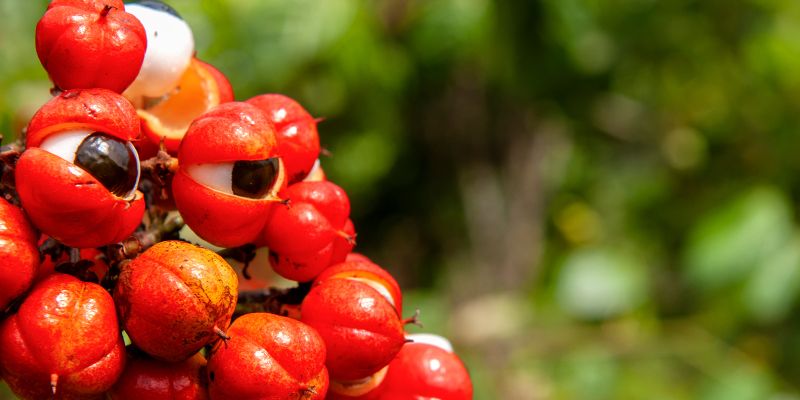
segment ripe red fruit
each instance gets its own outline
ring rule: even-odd
[[[136,78],[144,58],[147,40],[144,28],[138,19],[124,11],[124,6],[121,0],[53,0],[36,27],[36,50],[41,62],[54,84],[60,89],[91,88],[105,88],[121,94]]]
[[[14,392],[22,398],[34,399],[51,398],[53,389],[62,398],[99,395],[108,390],[118,378],[124,368],[124,346],[120,332],[112,298],[100,285],[80,281],[70,275],[54,274],[36,285],[15,314],[4,320],[0,326],[0,373]]]
[[[471,400],[473,392],[472,384],[467,370],[459,358],[453,353],[431,344],[414,342],[406,344],[389,366],[388,371],[380,388],[380,398],[389,399],[434,398],[444,400]]]
[[[240,102],[231,102],[220,105],[194,121],[182,141],[178,156],[180,167],[173,180],[172,189],[177,207],[189,227],[205,240],[222,247],[233,247],[252,242],[260,232],[273,205],[278,200],[277,193],[285,182],[283,165],[277,155],[274,130],[264,114],[254,106]]]
[[[21,295],[31,286],[39,266],[39,254],[37,246],[37,236],[24,214],[20,209],[0,197],[0,311],[5,310],[13,299]]]
[[[150,358],[130,345],[127,352],[127,362],[124,372],[117,382],[109,392],[109,400],[203,400],[208,399],[208,393],[206,373],[206,359],[199,353],[180,363],[168,363]]]
[[[137,189],[139,174],[139,159],[130,142],[139,136],[140,129],[136,112],[127,100],[115,93],[104,89],[77,89],[64,92],[52,99],[38,110],[28,125],[26,149],[17,162],[15,170],[15,179],[20,200],[32,222],[44,233],[71,247],[87,248],[101,246],[121,241],[130,235],[140,223],[145,207],[143,196]]]
[[[345,263],[327,268],[315,281],[313,287],[301,304],[301,321],[316,329],[324,339],[328,351],[326,363],[332,379],[343,381],[359,380],[374,374],[388,364],[404,344],[403,322],[400,318],[399,309],[402,305],[399,290],[393,287],[391,277],[374,264],[360,263],[349,265]]]
[[[218,343],[213,350],[208,365],[209,388],[212,399],[324,399],[328,388],[328,375],[325,365],[325,346],[319,334],[305,324],[289,318],[267,313],[251,313],[238,318],[227,331],[231,339],[225,344]]]
[[[319,154],[320,148],[319,138],[316,126],[317,122],[303,107],[291,98],[278,94],[264,94],[252,98],[246,101],[256,106],[266,113],[275,126],[277,131],[278,153],[284,161],[287,171],[287,178],[290,183],[298,182],[304,179],[312,169]]]
[[[220,256],[209,250],[185,242],[175,241],[164,241],[150,248],[122,268],[114,295],[114,299],[124,328],[135,345],[152,356],[161,360],[175,362],[189,358],[204,346],[215,341],[228,325],[234,311],[238,294],[236,273]]]
[[[349,200],[343,189],[327,180],[314,182],[298,182],[289,187],[281,194],[291,202],[285,207],[274,207],[263,233],[263,241],[270,249],[272,255],[271,262],[277,273],[289,279],[304,281],[312,279],[333,262],[343,260],[342,252],[349,252],[352,248],[355,235],[352,224],[346,226],[350,210]],[[351,243],[341,245],[340,240]],[[332,257],[337,250],[336,259]],[[346,233],[342,228],[351,231]]]
[[[344,235],[337,236],[334,240],[333,245],[333,250],[330,265],[337,264],[345,261],[348,254],[350,254],[355,246],[354,240],[350,240],[347,238],[356,238],[356,232],[353,222],[348,218],[344,226],[341,231]]]
[[[330,265],[335,247],[333,242],[332,242],[320,250],[306,254],[292,255],[287,257],[270,250],[269,262],[274,271],[284,278],[300,282],[305,282],[313,280],[317,275]]]

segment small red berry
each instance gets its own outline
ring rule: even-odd
[[[212,399],[324,399],[328,388],[328,375],[325,365],[325,346],[320,335],[308,326],[293,319],[266,313],[252,313],[243,316],[234,321],[227,333],[231,338],[226,344],[218,343],[213,350],[208,365],[209,388]]]
[[[252,98],[246,101],[256,106],[268,114],[277,131],[278,151],[286,166],[289,183],[299,182],[307,176],[314,166],[320,151],[320,146],[316,120],[298,103],[289,97],[278,94],[264,94]]]
[[[176,363],[168,363],[150,358],[130,345],[127,352],[127,364],[122,375],[109,393],[110,400],[204,400],[208,399],[208,393],[206,373],[206,359],[199,353],[182,362]]]
[[[385,287],[379,274],[374,272],[366,271],[362,272],[336,268],[344,264],[340,264],[325,270],[315,281],[311,290],[303,301],[301,307],[301,320],[317,330],[324,340],[328,350],[326,362],[331,378],[340,381],[351,381],[365,378],[377,372],[388,364],[404,344],[403,322],[397,309],[400,299],[395,297],[389,288]],[[364,264],[364,270],[377,266]]]
[[[33,399],[51,398],[53,393],[65,398],[100,395],[109,389],[119,377],[124,367],[124,346],[120,332],[112,298],[100,285],[80,281],[70,275],[54,274],[36,285],[20,307],[18,312],[0,323],[0,373],[14,392],[21,397]]]
[[[23,294],[32,284],[40,265],[37,244],[37,236],[21,209],[0,198],[0,311],[5,310],[15,298]]]
[[[137,18],[126,12],[121,0],[54,0],[36,27],[36,50],[41,62],[54,84],[62,90],[81,88],[104,88],[121,94],[135,79],[142,65],[147,43],[145,29]]]
[[[217,253],[185,242],[175,241],[164,241],[150,248],[122,268],[114,295],[114,299],[124,328],[135,345],[155,358],[175,362],[189,358],[204,346],[218,339],[229,324],[236,305],[238,283],[235,271]]]
[[[389,366],[388,371],[380,389],[380,398],[398,400],[415,398],[435,398],[443,400],[472,400],[473,389],[469,374],[461,360],[452,352],[431,344],[413,342],[405,345]]]
[[[189,227],[202,238],[218,246],[229,247],[239,246],[253,241],[262,229],[272,207],[278,199],[277,194],[284,183],[284,169],[277,155],[273,128],[262,112],[248,103],[230,102],[218,106],[194,121],[182,141],[178,156],[180,167],[173,180],[172,191],[178,209]]]
[[[140,224],[145,205],[142,193],[137,190],[140,169],[138,156],[130,141],[139,137],[140,129],[135,110],[122,96],[104,89],[77,89],[66,91],[52,99],[38,110],[28,125],[26,149],[17,162],[15,170],[15,179],[20,200],[32,222],[44,233],[69,246],[83,248],[96,247],[118,242],[129,236]]]

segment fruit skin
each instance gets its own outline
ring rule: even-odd
[[[444,400],[471,400],[473,395],[473,389],[469,374],[461,360],[453,353],[436,346],[425,343],[409,343],[404,346],[397,356],[390,364],[385,378],[380,388],[380,398],[387,399],[434,398]]]
[[[207,70],[207,72],[213,76],[217,84],[220,103],[224,103],[231,102],[235,100],[233,89],[227,77],[219,69],[208,63],[195,58],[195,62]]]
[[[388,364],[404,344],[403,324],[395,307],[387,297],[367,282],[343,276],[329,275],[329,277],[319,277],[301,305],[301,321],[313,327],[322,337],[326,344],[327,352],[326,365],[332,379],[343,381],[359,380],[373,374]]]
[[[55,85],[60,89],[89,88],[104,88],[120,93],[130,85],[139,73],[145,53],[147,40],[144,28],[138,19],[125,11],[122,1],[113,0],[81,1],[53,1],[36,26],[36,50],[41,63]]]
[[[145,108],[145,98],[128,92],[123,93],[137,108],[144,134],[150,143],[157,146],[163,141],[168,152],[173,155],[177,154],[183,138],[194,119],[201,117],[204,113],[223,103],[232,102],[234,98],[233,91],[230,83],[223,73],[211,65],[196,58],[192,58],[179,83],[180,86],[187,80],[200,86],[202,97],[197,97],[196,91],[180,91],[167,93],[161,101],[150,107]],[[181,122],[175,122],[176,113],[180,116]],[[191,79],[199,80],[199,84]],[[175,107],[184,109],[177,111]]]
[[[276,206],[271,213],[259,243],[265,244],[274,254],[271,260],[276,272],[289,279],[304,281],[311,280],[325,268],[334,262],[344,261],[342,253],[350,252],[355,234],[352,224],[347,226],[351,203],[343,189],[329,181],[315,181],[313,182],[298,182],[289,187],[280,194],[291,202],[287,206]],[[337,255],[333,259],[334,249]],[[350,243],[343,244],[339,240]]]
[[[246,101],[256,106],[266,113],[275,126],[277,132],[278,152],[284,161],[287,169],[287,177],[290,184],[301,181],[307,176],[312,169],[320,153],[320,144],[315,119],[296,101],[286,96],[278,94],[264,94],[252,98]]]
[[[122,268],[114,295],[114,299],[123,327],[136,346],[157,359],[172,362],[182,361],[197,353],[202,347],[219,339],[215,329],[224,330],[230,322],[237,300],[238,283],[235,271],[217,253],[182,241],[164,241],[153,246]]]
[[[403,304],[402,293],[399,285],[390,273],[360,254],[352,254],[352,257],[348,257],[346,261],[329,267],[318,276],[315,282],[318,285],[328,280],[339,279],[355,280],[369,285],[374,289],[381,293],[395,309],[398,316],[402,316]]]
[[[0,198],[0,311],[5,310],[13,299],[21,295],[30,287],[39,269],[40,262],[37,244],[37,236],[26,217],[21,209]]]
[[[27,148],[18,160],[15,169],[15,179],[20,200],[30,219],[42,232],[69,246],[82,248],[97,247],[123,240],[133,232],[141,221],[145,206],[142,192],[136,191],[131,199],[124,199],[112,193],[89,173],[74,164],[38,147],[47,137],[61,132],[78,129],[101,131],[123,140],[133,140],[139,136],[139,126],[134,109],[123,97],[106,89],[76,89],[67,91],[52,99],[38,110],[28,125]]]
[[[246,314],[234,321],[227,333],[231,338],[226,344],[218,343],[214,348],[208,364],[209,387],[211,399],[324,399],[328,388],[328,374],[324,364],[326,351],[321,336],[308,326],[295,320],[273,314],[261,313]]]
[[[206,359],[199,353],[184,361],[176,364],[155,360],[137,350],[132,345],[127,348],[127,365],[122,375],[108,394],[110,400],[138,400],[142,399],[159,400],[205,400],[209,398],[208,393],[206,373]]]
[[[111,297],[100,285],[84,282],[66,274],[54,274],[36,285],[15,314],[9,317],[0,324],[0,373],[13,391],[22,398],[33,399],[51,398],[51,374],[57,374],[57,395],[61,398],[84,398],[102,394],[112,386],[123,370],[125,360],[124,347]]]
[[[182,142],[178,155],[180,167],[173,179],[172,190],[177,207],[189,227],[201,237],[211,243],[223,247],[236,247],[253,241],[262,229],[273,206],[278,201],[277,194],[284,182],[284,169],[281,165],[276,183],[265,198],[253,199],[219,191],[197,182],[190,174],[189,170],[193,165],[270,159],[277,156],[274,129],[262,112],[252,105],[240,102],[229,102],[216,107],[193,122]]]

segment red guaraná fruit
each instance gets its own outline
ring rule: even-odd
[[[268,221],[263,234],[263,241],[270,249],[270,261],[276,272],[288,279],[303,281],[309,281],[334,262],[343,260],[341,253],[352,249],[355,233],[352,224],[347,225],[350,208],[349,200],[343,189],[327,180],[314,182],[301,182],[291,185],[281,195],[289,200],[289,205],[275,207]],[[351,243],[343,245],[340,240]]]
[[[434,398],[444,400],[472,400],[473,388],[468,372],[460,359],[452,352],[431,344],[411,342],[405,345],[394,360],[390,364],[387,373],[379,390],[381,399],[396,400],[427,398]]]
[[[301,321],[316,329],[323,338],[328,349],[326,363],[332,380],[345,381],[361,380],[379,371],[391,361],[403,345],[405,341],[399,309],[402,305],[396,282],[376,265],[367,263],[343,263],[328,268],[317,278],[301,306]]]
[[[127,350],[127,363],[123,374],[108,394],[110,400],[203,400],[208,399],[208,393],[206,373],[206,359],[199,353],[180,363],[168,363],[150,358],[145,354],[130,345]]]
[[[21,295],[31,286],[40,264],[36,235],[22,211],[15,206],[0,197],[0,311],[5,310],[13,299]]]
[[[66,274],[54,274],[36,285],[15,314],[4,320],[0,326],[0,373],[14,392],[23,399],[76,398],[100,395],[109,389],[119,377],[124,367],[124,346],[120,332],[112,298],[100,285],[84,282]]]
[[[238,293],[238,283],[235,271],[217,253],[182,241],[164,241],[153,246],[122,268],[114,295],[114,299],[124,328],[134,345],[154,357],[166,361],[175,362],[184,360],[196,353],[204,346],[224,335],[223,331],[229,324],[236,305]]]
[[[67,91],[52,99],[38,110],[28,125],[26,149],[17,162],[15,170],[15,179],[20,200],[32,222],[44,233],[69,246],[82,248],[97,247],[121,241],[130,235],[139,225],[145,208],[143,195],[137,189],[140,172],[138,155],[130,142],[138,137],[140,132],[139,120],[133,107],[122,96],[104,89],[76,89]]]
[[[180,167],[173,179],[172,190],[177,207],[188,226],[202,238],[218,246],[227,247],[239,246],[253,241],[263,227],[273,205],[279,200],[277,193],[285,183],[283,165],[277,154],[274,130],[264,114],[257,108],[249,104],[240,102],[230,102],[218,106],[195,120],[191,125],[181,143],[178,155]]]
[[[231,339],[225,343],[218,343],[212,351],[208,365],[209,390],[212,399],[324,399],[328,388],[328,375],[325,365],[325,346],[319,334],[305,324],[289,318],[267,313],[246,314],[234,321],[227,333]]]
[[[147,40],[144,28],[138,19],[124,11],[124,3],[120,0],[53,0],[36,27],[36,50],[40,60],[55,86],[63,90],[81,88],[104,88],[121,94],[135,79],[143,62]]]
[[[316,120],[299,104],[291,98],[278,94],[264,94],[252,98],[246,101],[256,106],[268,114],[269,118],[275,126],[277,131],[278,152],[286,165],[287,173],[287,178],[290,184],[304,179],[312,169],[320,152],[320,146]]]

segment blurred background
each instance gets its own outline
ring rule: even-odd
[[[227,73],[239,100],[270,91],[288,94],[325,121],[319,126],[322,142],[332,155],[322,160],[330,179],[345,188],[351,197],[359,250],[396,274],[406,294],[407,314],[420,307],[425,331],[449,336],[473,375],[476,399],[800,399],[800,231],[797,217],[800,183],[800,2],[788,0],[674,0],[381,0],[377,1],[169,0],[193,28],[199,56]],[[0,0],[0,130],[8,140],[47,97],[49,85],[34,50],[34,29],[48,2]]]

